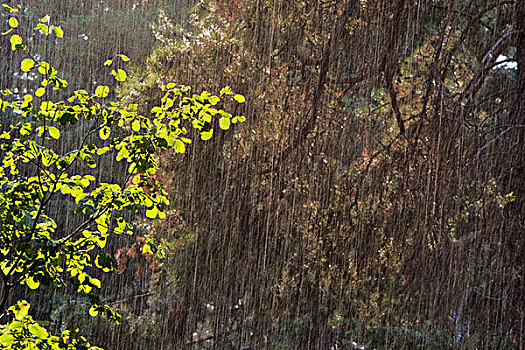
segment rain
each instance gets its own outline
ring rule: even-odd
[[[154,152],[155,175],[133,173],[116,149],[95,157],[96,168],[74,163],[67,173],[85,176],[84,191],[93,191],[103,184],[117,184],[122,191],[134,186],[148,194],[166,193],[167,203],[152,211],[151,205],[111,214],[107,240],[89,252],[87,274],[102,286],[84,293],[72,276],[33,289],[22,268],[10,270],[17,241],[11,238],[9,197],[16,175],[9,172],[8,145],[0,149],[0,241],[1,276],[0,345],[7,346],[14,328],[2,327],[18,317],[10,307],[23,299],[30,304],[29,315],[52,335],[75,329],[92,345],[108,350],[243,349],[525,349],[525,3],[519,0],[89,0],[3,0],[0,32],[10,31],[8,20],[14,15],[19,23],[14,30],[22,39],[28,50],[13,50],[10,33],[0,37],[0,80],[1,100],[12,101],[30,94],[35,105],[50,101],[65,101],[81,88],[99,98],[107,113],[113,101],[132,108],[120,113],[138,113],[153,122],[167,90],[191,87],[191,94],[220,96],[220,113],[197,127],[187,126],[186,142]],[[68,197],[67,192],[52,197],[41,210],[56,223],[51,239],[62,240],[91,219],[89,211],[74,210],[85,200]],[[98,117],[59,126],[61,138],[35,136],[39,145],[65,157],[88,141]],[[49,62],[68,85],[38,96],[41,80],[37,69],[21,71],[21,62],[27,58]],[[0,108],[0,136],[31,119],[20,105],[10,112]],[[154,129],[145,122],[111,131],[115,138]],[[42,19],[63,31],[63,38],[34,29]],[[41,169],[31,162],[20,163],[20,177],[37,176]],[[118,313],[119,325],[110,311],[92,312],[93,301]],[[118,234],[121,221],[129,222],[130,234]],[[102,131],[93,148],[107,145]],[[98,87],[107,85],[109,93],[102,94]],[[166,106],[165,113],[175,113],[175,107]],[[98,257],[107,257],[108,269]]]

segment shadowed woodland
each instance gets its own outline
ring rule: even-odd
[[[104,297],[123,316],[122,325],[88,315],[73,287],[33,291],[20,286],[10,298],[30,301],[34,318],[50,321],[50,331],[79,327],[92,343],[107,349],[524,349],[525,337],[525,2],[517,0],[285,0],[61,1],[7,1],[25,9],[18,19],[30,30],[46,14],[64,29],[64,39],[58,43],[34,36],[33,51],[52,62],[74,88],[101,83],[116,86],[101,67],[106,59],[122,52],[132,59],[127,65],[129,79],[109,98],[138,105],[145,117],[163,94],[158,88],[170,82],[192,86],[192,90],[217,92],[226,85],[247,98],[245,104],[229,106],[233,113],[245,115],[247,120],[224,133],[219,127],[211,141],[194,141],[184,155],[169,151],[156,155],[160,166],[158,178],[172,201],[165,220],[154,221],[137,215],[134,236],[114,237],[103,250],[114,257],[118,267],[113,273],[99,273]],[[7,37],[0,38],[0,89],[34,90],[33,81],[16,73],[23,57],[12,50]],[[126,175],[118,163],[105,163],[93,171],[97,181],[118,181]],[[66,232],[76,220],[63,202],[50,203],[61,232]],[[166,257],[162,259],[141,253],[146,237],[165,245]],[[72,126],[60,142],[78,143],[81,137]]]

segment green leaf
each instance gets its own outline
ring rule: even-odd
[[[127,78],[127,74],[124,70],[120,69],[117,70],[119,71],[112,70],[112,75],[114,75],[116,80],[122,82],[124,82]]]
[[[14,28],[18,27],[19,22],[18,21],[16,18],[12,17],[11,17],[8,22],[11,27]]]
[[[148,243],[147,243],[143,246],[142,250],[142,254],[144,254],[153,253],[151,247],[152,246]]]
[[[229,86],[227,86],[222,89],[221,88],[220,95],[231,95],[232,93],[232,92]]]
[[[8,333],[2,333],[4,334],[0,335],[0,343],[8,349],[9,349],[13,348],[10,346],[15,342],[15,338],[12,334]]]
[[[110,134],[110,128],[106,126],[105,126],[99,130],[99,136],[101,140],[105,140],[109,138]]]
[[[138,120],[134,120],[132,123],[132,130],[137,132],[140,131],[140,121]]]
[[[234,97],[234,99],[239,103],[244,103],[245,101],[245,97],[243,95],[237,94]]]
[[[35,65],[35,64],[34,60],[27,58],[21,62],[21,70],[25,72],[29,72]]]
[[[95,278],[90,278],[90,283],[98,288],[101,288],[101,281],[99,279]]]
[[[211,96],[213,97],[209,98],[209,101],[211,105],[216,105],[219,101],[220,103],[220,98],[216,96]]]
[[[9,349],[13,348],[10,346],[15,342],[15,338],[12,334],[8,333],[2,333],[4,334],[0,335],[0,343],[8,349]]]
[[[36,323],[34,324],[32,324],[29,329],[30,333],[36,337],[42,339],[48,338],[49,337],[49,333],[43,328],[38,324]]]
[[[178,139],[175,142],[174,146],[176,153],[181,153],[181,154],[185,152],[185,146],[184,142]]]
[[[52,26],[53,31],[54,29],[55,34],[58,38],[62,38],[63,36],[63,31],[60,27],[54,26]]]
[[[213,134],[213,129],[209,129],[211,130],[207,132],[201,132],[201,139],[205,141],[211,139]]]
[[[50,126],[49,128],[48,126],[48,131],[51,137],[55,139],[59,139],[60,137],[60,131],[55,127]]]
[[[155,219],[158,213],[158,210],[156,206],[155,206],[146,211],[146,215],[148,218]]]
[[[95,90],[95,95],[100,98],[104,98],[108,96],[109,92],[109,87],[104,85],[99,85],[101,86],[97,86],[97,87]]]
[[[13,306],[9,308],[14,313],[15,317],[17,320],[21,320],[27,316],[29,311],[30,305],[26,300],[21,300],[19,301],[18,301],[16,306]]]
[[[41,87],[39,88],[35,91],[35,96],[40,97],[44,95],[46,91],[45,88]]]
[[[6,4],[3,4],[2,6],[7,9],[11,12],[17,12],[20,10],[11,7]]]
[[[93,317],[96,317],[97,316],[99,312],[98,313],[97,307],[98,306],[94,305],[89,309],[89,315]]]
[[[13,51],[17,50],[17,45],[23,44],[22,43],[22,38],[18,35],[15,34],[11,36],[10,40],[11,46],[12,44],[12,49]]]
[[[43,61],[39,63],[39,66],[38,71],[42,74],[47,74],[51,73],[53,69],[52,68],[48,62],[44,61]]]
[[[121,54],[117,55],[123,60],[121,61],[128,62],[130,60],[128,56]]]
[[[222,130],[228,130],[230,127],[230,122],[231,122],[229,118],[228,118],[223,117],[219,119],[219,125]]]
[[[9,330],[11,331],[15,331],[23,329],[25,325],[24,323],[19,321],[13,320],[9,325]]]
[[[33,280],[35,279],[31,276],[30,275],[25,281],[27,285],[30,289],[36,289],[40,286],[40,282]]]

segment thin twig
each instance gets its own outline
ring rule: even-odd
[[[525,125],[515,125],[507,128],[499,134],[493,139],[486,143],[485,145],[478,149],[476,157],[479,162],[479,160],[481,152],[499,139],[505,134],[511,130],[515,128],[521,128],[525,127]]]

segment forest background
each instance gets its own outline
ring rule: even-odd
[[[216,135],[212,141],[194,142],[184,155],[168,152],[159,155],[160,179],[170,196],[171,207],[164,222],[137,218],[136,236],[114,238],[105,249],[119,265],[114,273],[101,275],[104,298],[124,316],[121,326],[89,316],[75,290],[31,291],[20,287],[13,301],[22,296],[30,302],[34,319],[50,321],[49,329],[80,328],[93,343],[108,349],[244,348],[301,349],[353,348],[523,348],[525,344],[525,234],[525,162],[525,5],[520,1],[453,0],[337,1],[260,0],[210,1],[9,1],[24,9],[19,20],[30,28],[46,15],[64,29],[64,39],[56,42],[34,38],[33,51],[54,64],[72,86],[116,85],[103,68],[104,61],[120,52],[132,58],[127,67],[129,78],[112,98],[138,104],[146,115],[161,97],[159,86],[173,81],[199,90],[219,91],[226,85],[247,97],[233,112],[246,115],[246,122]],[[8,37],[0,38],[0,89],[34,90],[31,78],[17,74],[22,56],[12,52]],[[98,166],[96,181],[119,181],[126,171],[110,163]],[[167,257],[159,260],[141,252],[146,236],[164,244]],[[60,228],[75,224],[64,203],[52,203]],[[61,141],[76,144],[80,133],[73,132]]]

